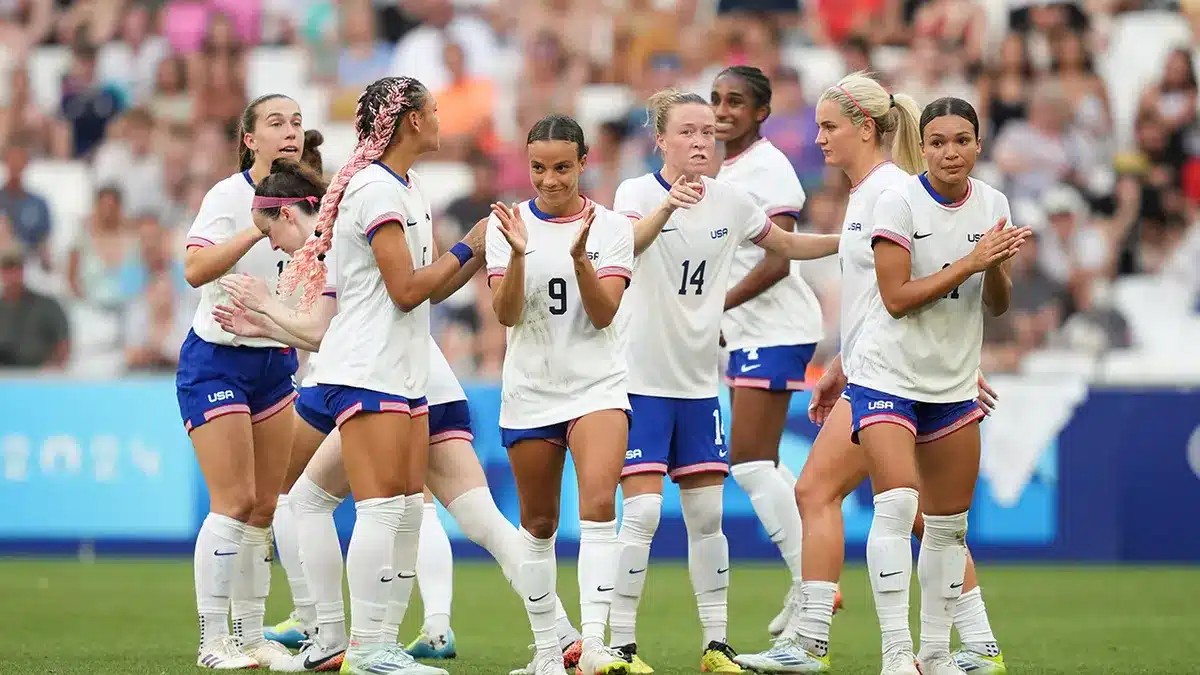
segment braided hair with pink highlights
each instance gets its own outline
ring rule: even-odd
[[[380,158],[392,144],[395,133],[407,113],[422,111],[429,97],[427,89],[416,79],[409,77],[387,77],[376,81],[367,87],[359,97],[355,115],[355,125],[358,139],[350,157],[332,180],[322,200],[315,227],[320,236],[309,240],[292,258],[280,277],[276,293],[287,298],[302,282],[304,290],[299,306],[304,309],[312,305],[324,289],[326,270],[321,260],[331,246],[333,231],[340,202],[350,179],[361,170]]]

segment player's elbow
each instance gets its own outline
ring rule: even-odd
[[[598,316],[589,316],[592,324],[598,330],[603,330],[609,327],[613,322],[615,316],[615,312],[604,312]]]
[[[194,258],[189,256],[185,263],[184,275],[187,283],[193,288],[199,288],[212,280],[210,276]]]
[[[984,298],[984,304],[991,317],[999,317],[1005,314],[1008,310],[1010,306],[1009,297]]]
[[[905,317],[910,310],[908,303],[904,302],[901,298],[884,296],[883,303],[890,316],[895,319],[901,319]]]
[[[388,288],[388,292],[391,299],[395,306],[403,312],[407,313],[412,311],[422,304],[427,298],[421,296],[411,284],[406,284],[398,289]]]

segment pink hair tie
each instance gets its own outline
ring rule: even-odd
[[[289,205],[303,201],[307,201],[311,205],[315,207],[319,202],[319,198],[314,196],[300,197],[275,197],[255,196],[252,203],[252,209],[257,210],[261,209],[276,208]]]

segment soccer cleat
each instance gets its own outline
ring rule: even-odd
[[[229,635],[225,635],[211,641],[198,650],[197,666],[204,668],[223,670],[254,669],[259,667],[259,663],[240,649],[237,639]]]
[[[881,671],[881,675],[931,675],[927,673],[923,674],[918,668],[915,655],[910,651],[906,649],[901,649],[884,654],[883,665]]]
[[[447,629],[446,634],[436,635],[430,635],[423,630],[414,640],[407,645],[406,650],[413,658],[424,659],[452,659],[457,656],[453,629]]]
[[[960,668],[949,654],[942,654],[940,655],[919,659],[917,665],[917,671],[922,675],[964,675],[964,670]]]
[[[330,672],[340,670],[347,647],[343,644],[330,647],[321,644],[318,637],[302,643],[300,652],[292,656],[290,660],[271,669],[274,671],[283,672]]]
[[[792,616],[799,607],[800,601],[800,595],[797,584],[793,584],[789,589],[785,597],[785,601],[781,610],[768,624],[768,632],[772,638],[778,637],[786,628]]]
[[[745,672],[734,660],[738,654],[728,645],[722,642],[714,640],[709,642],[702,656],[701,663],[701,672],[712,673],[740,673]]]
[[[966,649],[959,649],[950,656],[961,670],[971,675],[1006,675],[1007,669],[1001,652],[994,656],[987,655]]]
[[[565,668],[562,660],[557,658],[553,654],[539,655],[535,652],[533,660],[525,667],[516,669],[510,671],[509,675],[567,675],[567,669]],[[534,649],[534,645],[530,645],[530,649]]]
[[[263,640],[251,645],[242,646],[243,653],[252,658],[264,668],[274,669],[278,667],[284,667],[291,662],[293,655],[288,649],[278,642]]]
[[[630,672],[631,664],[626,659],[622,651],[602,645],[594,648],[582,650],[576,671],[576,675],[626,675]]]
[[[799,673],[822,672],[830,669],[830,661],[828,656],[818,656],[804,648],[800,640],[787,637],[778,638],[769,650],[756,654],[739,654],[734,657],[735,662],[750,671],[761,673]]]
[[[646,663],[637,653],[637,646],[635,642],[629,644],[615,647],[624,657],[630,664],[629,675],[650,675],[655,672],[653,668]]]
[[[573,672],[578,665],[582,649],[582,644],[581,640],[576,640],[563,649],[562,658],[562,663],[564,670]],[[539,663],[535,652],[535,658],[527,666],[511,670],[508,675],[535,675],[535,671]],[[536,651],[534,645],[530,645],[529,648]],[[540,667],[550,667],[544,665]]]
[[[264,631],[264,636],[266,640],[277,642],[290,649],[300,649],[303,642],[311,637],[311,631],[304,626],[297,613],[294,610],[288,618]]]
[[[348,675],[450,675],[445,670],[416,662],[401,645],[393,645],[366,647],[359,647],[353,644],[346,652],[339,672]]]

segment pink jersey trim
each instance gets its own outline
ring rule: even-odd
[[[761,230],[751,238],[751,242],[757,244],[769,234],[774,225],[768,217],[765,221]]]
[[[870,415],[861,419],[857,430],[860,432],[867,427],[882,423],[899,425],[903,427],[916,436],[916,428],[912,421],[904,417],[893,414],[884,413],[872,415]]]
[[[702,473],[720,473],[728,475],[729,471],[729,465],[724,462],[705,462],[678,468],[668,474],[674,481],[680,477]]]
[[[637,212],[629,211],[624,211],[621,214],[634,221],[642,220],[643,216]]]
[[[204,237],[194,236],[187,237],[186,248],[190,248],[197,247],[201,248],[214,245],[216,243]]]
[[[886,239],[902,247],[911,253],[911,246],[909,240],[896,233],[889,230],[875,229],[871,237],[873,241],[876,237]]]
[[[597,270],[597,274],[598,278],[619,277],[623,278],[627,280],[631,278],[632,271],[627,268],[620,266],[608,266]]]
[[[369,239],[374,231],[379,227],[387,223],[396,222],[402,225],[406,225],[407,219],[403,214],[396,212],[387,212],[375,218],[368,226],[365,231],[365,236]]]
[[[429,442],[430,446],[453,440],[464,440],[469,442],[473,441],[474,436],[471,432],[463,430],[448,430],[431,436]]]
[[[985,415],[981,408],[977,407],[958,419],[930,433],[916,436],[916,444],[928,443],[943,438],[976,421],[982,419]]]
[[[298,393],[293,391],[268,408],[256,414],[252,415],[251,420],[252,424],[265,421],[286,408],[298,397]]]
[[[627,466],[622,469],[621,476],[622,477],[647,473],[657,473],[662,475],[666,475],[668,471],[668,466],[664,463],[641,463]]]

